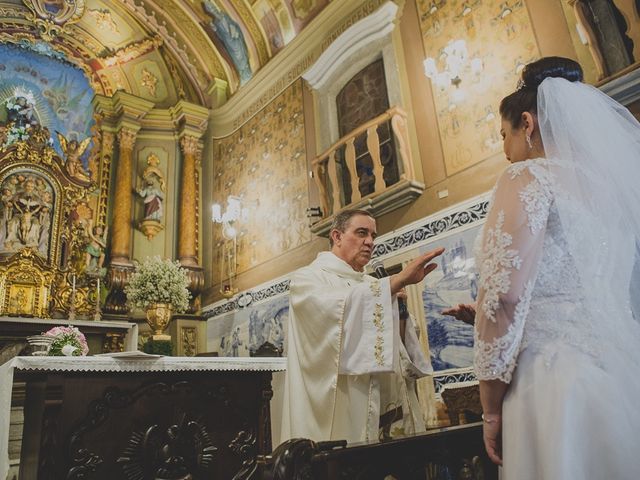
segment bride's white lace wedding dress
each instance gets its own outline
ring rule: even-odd
[[[579,479],[640,479],[640,329],[631,312],[629,286],[635,251],[633,239],[608,246],[605,235],[599,244],[600,226],[579,204],[572,205],[572,226],[568,232],[558,214],[557,203],[571,198],[558,198],[561,191],[554,183],[562,168],[551,160],[537,159],[512,164],[497,182],[488,216],[476,246],[476,260],[480,278],[475,337],[475,370],[480,380],[498,379],[510,384],[503,405],[503,478],[508,480]],[[582,281],[567,242],[581,242],[579,236],[599,247],[593,253],[593,262],[616,260],[617,270],[613,276],[594,283],[607,286],[593,292]]]

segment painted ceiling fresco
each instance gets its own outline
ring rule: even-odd
[[[228,94],[232,95],[245,84],[285,46],[295,38],[328,4],[330,0],[88,0],[81,2],[69,2],[61,0],[0,0],[0,44],[14,44],[52,58],[59,58],[82,69],[95,92],[109,95],[120,89],[153,101],[160,105],[170,105],[181,98],[204,103],[213,84],[222,80],[227,82]]]

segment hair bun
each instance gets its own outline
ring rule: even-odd
[[[522,71],[522,88],[535,89],[541,84],[543,80],[550,77],[555,78],[563,78],[572,82],[579,81],[583,81],[583,72],[581,66],[576,61],[562,57],[545,57],[537,61],[527,64]]]

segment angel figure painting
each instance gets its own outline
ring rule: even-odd
[[[61,133],[56,131],[57,136],[61,146],[65,159],[65,167],[71,178],[88,184],[91,180],[89,173],[85,170],[81,160],[82,156],[91,142],[91,136],[79,142],[75,139],[68,140]]]

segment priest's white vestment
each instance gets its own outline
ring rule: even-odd
[[[295,272],[291,277],[287,361],[281,441],[293,438],[307,438],[316,441],[345,439],[350,442],[378,439],[380,413],[402,406],[404,432],[411,433],[424,430],[424,423],[415,391],[415,379],[432,373],[430,362],[423,355],[415,329],[407,325],[404,344],[400,338],[397,302],[391,292],[388,278],[378,279],[357,271],[331,252],[322,252],[310,265]]]

